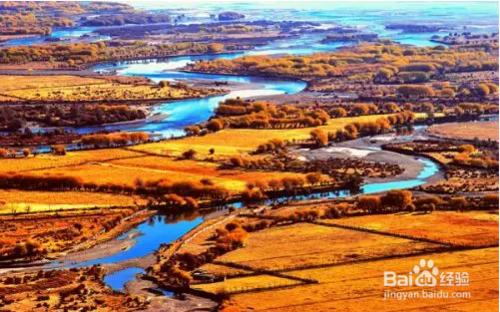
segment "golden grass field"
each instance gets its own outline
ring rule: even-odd
[[[343,262],[397,254],[405,254],[434,249],[440,246],[434,244],[418,242],[406,239],[324,226],[304,223],[300,223],[289,226],[274,227],[267,230],[251,233],[248,238],[245,247],[226,254],[218,258],[219,262],[240,263],[256,269],[279,270],[305,266],[331,264]]]
[[[97,161],[80,165],[56,167],[48,169],[32,171],[31,174],[38,175],[61,175],[79,177],[85,182],[92,182],[100,185],[110,183],[128,185],[132,186],[138,178],[144,181],[153,181],[163,179],[173,182],[184,181],[197,182],[205,178],[212,180],[215,185],[223,187],[231,191],[238,192],[245,190],[247,182],[254,182],[258,180],[268,180],[274,178],[281,178],[287,176],[297,176],[297,173],[275,172],[271,173],[254,171],[222,170],[217,169],[217,164],[208,162],[185,160],[176,160],[171,158],[150,156],[140,156],[142,157],[118,160],[104,161]]]
[[[310,128],[303,129],[271,130],[229,129],[199,137],[188,137],[181,139],[139,145],[126,149],[122,148],[69,152],[64,156],[58,156],[47,154],[21,159],[4,159],[0,168],[0,172],[21,172],[38,175],[69,175],[82,178],[84,182],[93,182],[97,184],[113,183],[117,184],[132,185],[139,178],[145,181],[152,180],[167,179],[173,181],[198,181],[204,178],[210,178],[216,185],[224,187],[231,191],[238,192],[244,190],[248,182],[280,178],[297,174],[282,172],[267,172],[232,170],[219,170],[217,163],[200,160],[177,160],[171,157],[165,157],[161,155],[177,156],[192,148],[196,150],[198,159],[204,157],[223,158],[243,152],[250,152],[260,144],[276,138],[301,140],[309,137]],[[377,119],[380,115],[336,119],[331,120],[329,124],[320,128],[331,131],[342,128],[347,124],[356,121],[367,121]],[[214,156],[209,153],[209,148],[215,148]],[[144,154],[144,152],[158,154],[158,156]]]
[[[427,130],[432,134],[446,138],[459,139],[472,140],[476,139],[485,140],[493,140],[498,142],[499,138],[499,125],[498,121],[492,121],[490,122],[471,122],[449,123],[437,125],[433,125]]]
[[[17,90],[28,90],[58,88],[86,85],[97,85],[106,83],[107,80],[68,75],[48,76],[40,76],[36,75],[30,76],[23,76],[5,75],[0,77],[0,93],[2,93]]]
[[[189,149],[195,149],[199,155],[208,156],[210,148],[214,148],[216,156],[222,155],[225,156],[251,152],[256,149],[259,145],[267,142],[273,139],[287,140],[291,141],[309,139],[312,128],[301,128],[297,129],[226,129],[213,133],[202,136],[192,136],[177,140],[172,140],[136,146],[131,149],[163,154],[179,155]],[[327,125],[316,127],[327,132],[332,132],[343,128],[348,124],[354,122],[365,122],[372,121],[388,115],[369,115],[367,116],[351,117],[330,119]]]
[[[0,168],[0,173],[12,172],[39,175],[69,175],[82,178],[83,182],[93,182],[99,185],[110,183],[125,185],[133,185],[138,178],[147,181],[166,179],[173,182],[180,181],[199,181],[205,178],[211,179],[217,186],[221,186],[233,192],[240,192],[244,190],[247,183],[262,180],[277,179],[298,174],[282,172],[267,172],[235,170],[218,170],[219,163],[213,161],[225,160],[228,156],[251,152],[259,145],[272,139],[301,140],[309,138],[312,127],[303,129],[273,130],[228,129],[198,137],[187,137],[180,139],[138,145],[128,148],[116,148],[69,152],[64,156],[45,154],[19,159],[3,159]],[[334,131],[342,128],[347,124],[357,121],[363,122],[378,119],[381,115],[366,116],[332,119],[327,125],[319,127],[327,131]],[[69,76],[61,76],[59,81],[54,81],[45,77],[37,77],[35,83],[42,83],[47,78],[49,86],[73,82],[78,83]],[[197,153],[194,160],[178,160],[174,158],[179,156],[188,149],[195,149]],[[83,82],[94,83],[100,80],[79,77]],[[19,85],[29,88],[29,80],[23,78]],[[14,81],[9,79],[4,88],[14,88]],[[30,195],[26,194],[27,200],[21,202],[36,203],[30,199]],[[211,148],[215,149],[214,154],[210,153]],[[65,204],[57,201],[52,204]],[[45,201],[38,204],[47,204]]]
[[[218,257],[216,263],[202,265],[202,269],[217,276],[228,276],[225,280],[213,283],[195,283],[192,288],[216,294],[227,293],[231,302],[243,311],[369,311],[467,311],[494,311],[498,309],[498,246],[466,250],[455,250],[438,242],[451,242],[468,246],[495,245],[498,240],[498,216],[485,211],[463,212],[435,212],[431,214],[402,214],[372,215],[320,221],[325,225],[306,223],[272,227],[264,230],[249,233],[245,246]],[[383,287],[383,271],[394,271],[400,274],[407,274],[420,259],[432,259],[440,271],[469,272],[470,286],[439,286],[424,289],[428,290],[451,292],[470,292],[471,298],[425,299],[414,299],[400,300],[393,298],[384,299],[384,291],[421,291],[420,287]],[[328,223],[358,227],[362,230],[331,227]],[[392,236],[392,233],[414,236],[416,240]],[[436,243],[419,242],[419,238],[433,239]],[[365,232],[363,228],[381,232],[377,234]]]
[[[63,156],[58,156],[51,154],[42,154],[35,157],[12,159],[11,158],[3,159],[0,168],[0,172],[24,172],[59,167],[72,166],[95,162],[101,162],[119,158],[134,157],[143,157],[143,155],[139,153],[119,148],[114,149],[106,149],[70,152]]]
[[[327,223],[353,226],[386,232],[402,234],[431,239],[437,241],[462,245],[471,246],[494,244],[498,241],[498,223],[499,219],[498,214],[484,211],[457,212],[449,211],[437,211],[430,214],[408,214],[370,215],[358,217],[323,221]]]
[[[289,275],[316,279],[320,283],[292,287],[283,289],[275,289],[231,295],[231,300],[243,309],[250,309],[257,311],[354,311],[369,312],[382,310],[389,311],[498,311],[498,248],[486,249],[428,254],[424,257],[418,256],[397,259],[383,260],[361,263],[350,264],[333,267],[287,272]],[[470,276],[470,285],[463,287],[432,287],[425,290],[456,292],[469,291],[472,298],[422,299],[414,299],[404,300],[390,299],[384,300],[384,291],[421,291],[420,287],[383,287],[383,271],[393,271],[403,274],[408,272],[423,258],[432,259],[441,271],[468,272]]]
[[[49,253],[62,251],[77,247],[81,244],[93,245],[102,239],[108,239],[124,230],[125,224],[118,222],[125,217],[132,215],[136,210],[132,208],[121,208],[117,209],[105,209],[78,211],[61,211],[57,217],[50,213],[40,213],[32,215],[22,215],[14,216],[4,215],[0,216],[0,229],[3,234],[0,238],[0,252],[2,255],[15,247],[16,244],[23,243],[31,240],[37,243]],[[113,223],[113,227],[109,226]]]
[[[69,191],[61,192],[27,191],[15,190],[0,190],[0,214],[11,214],[14,209],[17,213],[26,212],[44,212],[56,210],[73,209],[83,209],[100,207],[104,208],[120,206],[131,206],[137,204],[142,204],[146,201],[142,199],[134,196],[129,196],[114,194]]]
[[[76,76],[1,76],[0,83],[0,96],[5,100],[56,101],[71,101],[75,102],[84,101],[119,101],[124,99],[131,100],[144,100],[171,99],[202,96],[208,93],[200,90],[194,90],[189,88],[167,87],[160,88],[156,86],[125,84],[110,82],[104,79],[89,78]]]

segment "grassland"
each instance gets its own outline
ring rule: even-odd
[[[268,180],[272,178],[282,178],[288,176],[298,176],[294,173],[278,172],[269,173],[254,171],[219,170],[217,163],[189,160],[178,160],[170,157],[146,156],[134,152],[117,149],[112,149],[99,154],[99,150],[94,151],[69,153],[69,158],[65,161],[66,156],[61,158],[61,163],[57,162],[57,156],[45,155],[26,159],[12,160],[3,168],[6,172],[13,171],[19,167],[24,168],[24,172],[36,175],[60,175],[77,177],[82,179],[84,183],[95,183],[100,186],[109,183],[133,186],[137,180],[150,181],[165,179],[172,182],[185,181],[197,182],[203,179],[210,179],[215,185],[223,187],[230,191],[239,192],[244,190],[248,182],[254,182],[258,180]],[[16,166],[15,168],[8,165]]]
[[[141,298],[134,298],[126,294],[114,292],[102,284],[103,270],[100,268],[80,268],[82,269],[43,271],[11,274],[0,279],[0,296],[4,299],[2,303],[3,309],[11,311],[60,311],[72,309],[85,310],[93,310],[99,307],[99,311],[134,311],[146,307],[148,302]]]
[[[318,284],[305,285],[281,289],[275,289],[231,295],[232,300],[243,309],[250,309],[258,311],[270,310],[275,311],[322,311],[326,310],[351,311],[373,311],[377,310],[392,311],[441,311],[445,309],[456,311],[495,311],[498,307],[498,248],[487,249],[458,252],[429,254],[424,257],[433,259],[440,271],[469,272],[471,277],[470,286],[466,287],[438,287],[431,290],[456,291],[467,291],[471,292],[471,298],[419,299],[406,300],[402,301],[395,299],[384,300],[384,291],[422,291],[417,287],[383,288],[383,271],[394,271],[403,274],[409,271],[422,257],[418,256],[399,259],[385,260],[323,268],[288,272],[292,276],[306,276],[317,280]]]
[[[297,129],[226,129],[213,133],[202,136],[193,136],[177,140],[173,140],[137,146],[132,149],[137,150],[151,152],[162,154],[168,153],[172,155],[179,155],[189,149],[195,149],[199,155],[209,156],[211,147],[215,150],[215,156],[220,155],[227,156],[250,152],[256,149],[259,145],[267,142],[273,139],[278,139],[292,141],[297,140],[297,141],[309,139],[312,128],[299,128]],[[333,119],[329,120],[327,125],[316,127],[327,132],[332,132],[345,127],[345,125],[355,122],[363,122],[374,121],[386,115],[366,115],[368,116],[350,117]]]
[[[431,214],[394,214],[381,216],[375,215],[335,220],[321,221],[331,224],[347,225],[385,232],[409,235],[414,237],[431,239],[440,242],[468,246],[477,246],[495,244],[498,240],[498,214],[479,211],[462,212],[439,211]]]
[[[81,165],[89,163],[109,161],[115,159],[131,157],[142,157],[143,155],[136,152],[123,149],[102,149],[98,150],[93,150],[73,152],[68,152],[63,157],[50,154],[37,155],[36,157],[31,157],[20,159],[2,159],[2,164],[0,167],[0,172],[21,172],[54,168],[67,167]]]
[[[10,92],[17,90],[27,90],[59,88],[70,87],[85,85],[94,85],[105,84],[107,80],[100,79],[77,76],[66,75],[50,76],[40,76],[36,75],[32,76],[25,76],[5,75],[1,76],[0,89],[0,93]]]
[[[123,185],[132,185],[139,179],[146,181],[165,179],[172,181],[199,181],[205,178],[211,179],[217,185],[234,192],[240,192],[244,190],[248,182],[253,182],[261,180],[277,179],[298,174],[283,172],[268,172],[219,169],[217,161],[225,159],[229,156],[252,151],[259,145],[273,139],[302,140],[309,139],[311,128],[303,129],[273,130],[229,129],[205,135],[138,145],[128,148],[103,149],[73,152],[68,152],[64,157],[47,154],[20,159],[6,159],[2,161],[0,172],[20,172],[38,175],[61,175],[79,177],[85,182],[94,183],[100,185],[108,183]],[[332,119],[327,125],[319,127],[331,131],[342,128],[347,124],[356,121],[366,121],[378,119],[380,115],[367,116]],[[182,160],[177,158],[189,149],[193,149],[197,152],[194,160]],[[209,150],[213,148],[213,153]]]
[[[362,216],[319,220],[312,223],[297,223],[290,225],[273,226],[263,230],[250,232],[243,247],[229,252],[219,257],[212,263],[204,265],[200,268],[209,274],[222,278],[210,283],[199,281],[190,286],[194,289],[214,294],[229,296],[230,303],[241,310],[270,311],[301,311],[308,310],[371,311],[381,309],[389,311],[400,311],[403,303],[406,310],[416,310],[435,311],[445,309],[456,311],[475,311],[479,308],[489,310],[498,309],[498,247],[498,215],[483,211],[476,211],[463,213],[438,211],[431,214],[407,213]],[[383,271],[393,271],[406,275],[421,259],[432,259],[441,272],[469,272],[470,282],[468,286],[437,286],[424,289],[430,291],[462,294],[467,291],[471,298],[419,299],[400,300],[393,298],[384,299],[384,291],[422,291],[420,287],[383,287]],[[284,207],[267,212],[266,217],[283,215],[282,210],[288,213],[291,208]],[[190,244],[202,245],[202,238],[210,236],[206,233]],[[245,217],[236,217],[237,222],[244,222]],[[183,249],[196,253],[196,248]],[[308,205],[294,208],[307,209]]]
[[[431,126],[428,130],[428,132],[434,135],[445,138],[458,139],[472,140],[476,139],[483,140],[493,140],[498,142],[499,138],[499,126],[498,121],[493,122],[481,122],[451,123],[436,125]]]
[[[236,263],[252,267],[253,269],[276,270],[291,269],[296,267],[333,264],[348,261],[399,254],[404,254],[437,248],[440,246],[427,243],[415,242],[410,240],[367,233],[310,224],[301,223],[289,226],[274,227],[264,231],[259,231],[251,234],[245,244],[245,248],[239,249],[219,257],[218,260],[227,263]]]
[[[145,204],[144,200],[135,197],[116,194],[112,194],[85,192],[75,192],[71,191],[59,192],[29,191],[15,190],[0,190],[0,214],[10,214],[14,212],[18,213],[29,212],[33,213],[40,212],[58,211],[62,210],[75,209],[102,208],[132,206],[136,204]]]
[[[109,79],[103,79],[75,76],[14,76],[10,75],[8,76],[2,76],[0,80],[0,95],[4,101],[29,101],[62,102],[86,102],[135,101],[164,100],[204,96],[215,93],[215,90],[208,89],[206,90],[190,88],[184,85],[175,85],[167,84],[161,87],[155,85],[122,83],[114,82]]]

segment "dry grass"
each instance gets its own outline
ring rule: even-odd
[[[401,301],[394,299],[384,300],[384,291],[422,291],[417,287],[400,288],[383,287],[383,271],[393,271],[403,274],[409,272],[412,268],[422,257],[420,256],[345,265],[334,267],[287,272],[291,275],[316,279],[320,284],[304,285],[283,289],[254,292],[232,295],[231,300],[244,309],[283,311],[324,311],[328,310],[369,312],[375,311],[494,311],[498,310],[498,248],[486,249],[444,253],[426,254],[425,259],[432,259],[441,271],[468,272],[470,276],[470,287],[446,287],[426,288],[426,290],[461,291],[471,291],[471,299],[458,299],[454,298],[440,299],[412,299]]]
[[[203,265],[203,269],[212,274],[216,276],[230,276],[244,274],[252,273],[252,271],[245,270],[243,269],[235,268],[224,265],[219,265],[211,263],[206,263],[208,264]]]
[[[289,286],[301,284],[302,282],[300,281],[263,274],[264,275],[260,275],[248,277],[242,277],[229,279],[225,281],[205,284],[193,285],[192,288],[203,291],[216,294],[221,293],[231,293],[245,291],[249,291],[257,289],[278,287],[285,286]]]
[[[493,122],[474,122],[448,123],[439,125],[435,125],[431,126],[428,130],[430,133],[441,137],[457,139],[461,139],[472,140],[476,139],[485,140],[492,140],[499,141],[499,125],[498,121]]]
[[[448,251],[441,245],[358,231],[303,223],[286,226],[277,226],[260,231],[250,233],[244,247],[232,251],[218,258],[219,263],[201,266],[208,272],[217,276],[229,276],[223,282],[196,284],[191,287],[208,292],[228,294],[232,303],[242,310],[269,311],[324,311],[328,310],[349,311],[400,311],[403,303],[405,311],[440,311],[444,310],[457,311],[496,311],[498,307],[498,248],[488,248],[463,251]],[[331,220],[330,223],[338,223],[370,229],[429,238],[434,240],[458,242],[477,246],[477,242],[494,245],[498,240],[498,215],[476,211],[465,213],[443,212],[421,215],[402,214],[365,216]],[[403,301],[395,299],[384,299],[384,291],[422,291],[420,287],[383,287],[383,271],[394,271],[400,274],[407,274],[420,259],[432,259],[441,272],[469,272],[470,286],[441,286],[425,288],[426,291],[471,292],[471,298],[423,299],[410,299]],[[245,276],[250,271],[234,269],[228,265],[232,263],[246,266],[254,270],[255,275]],[[280,271],[282,275],[272,278],[269,271]],[[426,255],[413,255],[422,251]],[[306,283],[310,279],[317,283]]]
[[[62,270],[52,271],[38,274],[37,272],[13,273],[4,274],[0,280],[0,296],[9,298],[2,304],[4,311],[49,311],[78,310],[91,310],[98,306],[98,311],[135,311],[144,306],[142,303],[145,299],[140,300],[141,304],[135,304],[128,295],[112,291],[103,284],[97,277],[95,273],[96,269],[87,269]],[[81,294],[74,290],[79,286],[83,286],[86,291]],[[15,278],[25,281],[21,283],[6,282]],[[62,293],[69,293],[73,293],[63,300]]]
[[[18,213],[23,212],[39,212],[60,210],[69,209],[82,209],[100,207],[130,206],[139,203],[145,203],[142,199],[129,196],[111,194],[84,192],[72,192],[68,191],[64,192],[24,191],[19,190],[0,190],[0,214],[11,214],[14,210]]]
[[[180,98],[204,96],[213,92],[182,87],[172,86],[160,87],[148,85],[139,85],[110,82],[104,79],[88,78],[76,76],[3,76],[0,80],[0,93],[4,100],[17,99],[35,101],[110,101],[133,100],[145,100],[176,99]]]
[[[97,160],[80,165],[56,167],[43,170],[32,171],[31,173],[37,175],[68,175],[82,178],[84,182],[93,182],[97,184],[104,184],[108,183],[128,185],[133,185],[138,178],[144,181],[151,181],[165,179],[173,182],[182,181],[188,181],[197,182],[203,179],[210,179],[215,185],[223,187],[231,191],[240,192],[244,190],[248,182],[254,182],[258,180],[266,180],[288,176],[296,176],[296,173],[267,172],[228,170],[217,170],[218,165],[214,163],[200,161],[184,160],[176,160],[171,158],[152,156],[143,156],[119,159],[107,161],[105,157],[100,161],[92,154],[84,156]],[[114,159],[112,156],[107,159]]]
[[[113,100],[117,101],[124,100],[145,100],[168,99],[184,98],[185,97],[202,95],[201,93],[191,92],[187,89],[173,88],[168,87],[160,88],[153,86],[139,86],[111,83],[95,84],[82,86],[70,87],[39,88],[16,90],[5,92],[5,95],[25,100],[50,101],[108,101]]]
[[[28,241],[32,241],[36,243],[49,254],[66,250],[76,247],[80,243],[92,244],[100,236],[106,236],[113,227],[123,218],[133,213],[136,210],[130,209],[104,209],[85,213],[77,212],[62,212],[58,217],[45,213],[39,213],[27,216],[21,215],[16,217],[8,216],[0,216],[0,229],[3,233],[0,239],[0,254],[11,254],[16,244]]]
[[[37,155],[36,157],[31,157],[20,159],[1,159],[0,172],[19,172],[37,170],[47,168],[70,166],[94,162],[101,162],[119,158],[136,157],[143,157],[142,154],[135,152],[116,148],[118,149],[105,149],[73,152],[69,152],[64,156],[57,156],[50,154]]]
[[[146,144],[134,147],[133,149],[151,152],[164,155],[169,154],[178,156],[188,149],[195,149],[200,156],[209,156],[209,149],[214,148],[215,152],[215,156],[224,156],[233,155],[250,152],[254,150],[261,144],[273,139],[290,140],[288,141],[308,139],[313,128],[301,128],[297,129],[227,129],[202,136],[197,136],[189,137],[177,140],[173,140],[156,143]],[[332,119],[324,126],[316,127],[326,131],[331,132],[341,129],[346,125],[353,122],[366,122],[375,120],[386,115],[368,115],[370,116],[351,117]]]
[[[464,212],[444,212],[438,211],[431,214],[404,214],[374,215],[340,219],[328,221],[333,224],[338,224],[347,225],[388,232],[408,235],[430,239],[443,242],[450,242],[455,244],[475,246],[493,244],[498,241],[498,214],[480,211]]]
[[[290,269],[303,266],[323,265],[390,255],[404,254],[437,248],[440,245],[416,242],[410,240],[356,231],[347,230],[324,226],[300,223],[290,226],[274,227],[266,230],[250,233],[244,248],[238,249],[219,257],[219,261],[243,264],[256,269],[279,270]]]
[[[39,90],[55,88],[60,88],[87,85],[95,85],[107,83],[106,80],[76,76],[63,75],[53,76],[18,76],[8,75],[6,76],[0,76],[0,93],[3,93],[16,90],[25,90],[29,92],[32,90]]]

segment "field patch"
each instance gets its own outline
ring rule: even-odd
[[[302,284],[301,281],[268,275],[263,274],[255,276],[234,278],[221,282],[193,285],[191,288],[215,294],[221,294],[223,293],[228,294],[242,292],[276,288]]]
[[[265,230],[250,233],[244,247],[228,253],[218,258],[219,263],[234,263],[250,267],[255,270],[270,270],[274,271],[289,270],[296,268],[327,265],[363,260],[364,259],[414,253],[438,249],[440,245],[418,242],[401,238],[386,236],[305,223],[293,224],[295,225],[274,227]]]
[[[481,246],[495,244],[498,240],[498,214],[482,211],[460,212],[444,211],[437,211],[430,214],[400,214],[374,215],[321,221],[328,223],[352,226],[385,232],[408,235],[418,238],[425,238],[446,243],[469,246]]]
[[[111,80],[62,75],[64,76],[14,76],[2,77],[0,84],[0,93],[7,100],[10,98],[27,101],[68,102],[118,101],[145,100],[164,100],[193,97],[205,96],[216,92],[213,90],[206,90],[189,88],[184,85],[165,85],[161,87],[154,85],[121,83],[111,82]]]
[[[427,131],[431,134],[446,138],[459,139],[472,140],[476,139],[485,140],[492,140],[499,141],[499,125],[498,121],[490,121],[488,122],[471,122],[449,123],[442,124],[436,125],[432,125]]]
[[[85,192],[75,192],[71,191],[59,192],[30,191],[12,190],[0,190],[0,214],[9,214],[14,212],[18,213],[31,212],[43,212],[72,209],[106,208],[122,206],[131,206],[137,203],[142,203],[145,201],[137,197],[113,194]]]
[[[167,153],[177,156],[190,149],[194,149],[199,155],[210,156],[210,149],[213,148],[215,152],[215,156],[224,156],[233,155],[250,152],[254,150],[261,144],[266,143],[273,139],[287,140],[291,141],[296,140],[307,140],[310,136],[310,131],[316,128],[300,128],[296,129],[226,129],[213,133],[202,136],[192,136],[176,140],[172,140],[136,146],[132,149],[157,153]],[[343,129],[346,125],[355,122],[367,122],[376,120],[387,115],[370,115],[366,116],[352,117],[330,119],[327,125],[316,127],[327,132],[333,132],[339,129]]]
[[[468,272],[470,277],[469,286],[457,286],[451,287],[445,286],[425,288],[429,290],[455,292],[470,292],[470,298],[422,299],[412,299],[404,300],[390,299],[384,300],[384,291],[421,291],[421,287],[383,287],[383,271],[394,271],[401,274],[407,274],[420,260],[423,256],[417,256],[400,259],[383,260],[324,268],[286,272],[290,275],[317,279],[319,284],[302,285],[283,289],[277,289],[268,291],[250,292],[232,295],[231,299],[243,309],[250,309],[258,311],[270,310],[275,311],[322,311],[327,310],[350,311],[438,311],[478,311],[479,307],[487,311],[496,311],[498,307],[498,248],[490,248],[477,250],[437,253],[425,255],[424,259],[432,259],[441,272]]]

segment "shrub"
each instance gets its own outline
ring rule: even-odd
[[[403,190],[392,190],[394,191],[390,191],[383,195],[381,199],[383,206],[392,207],[397,208],[401,210],[405,209],[408,205],[412,204],[413,200],[412,197],[412,193],[411,191]]]
[[[382,202],[380,196],[372,195],[374,196],[363,196],[358,198],[357,206],[360,210],[361,209],[370,213],[372,213],[380,211]]]
[[[194,159],[197,153],[194,149],[190,149],[182,153],[182,157],[185,159]]]
[[[64,145],[55,145],[51,147],[52,151],[53,154],[55,155],[62,156],[66,155],[66,150]]]
[[[400,95],[406,97],[413,97],[411,96],[420,97],[429,97],[434,96],[434,91],[431,87],[423,85],[403,85],[399,87],[398,86],[397,93]]]
[[[315,129],[310,132],[311,139],[315,142],[315,144],[318,146],[324,146],[328,145],[328,134],[324,131],[321,129]]]

